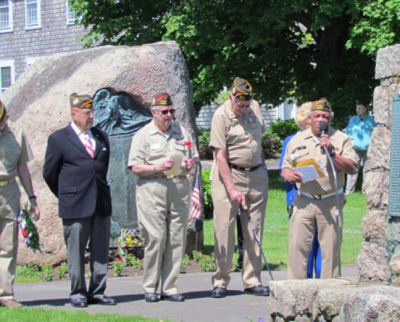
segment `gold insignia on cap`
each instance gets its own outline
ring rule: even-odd
[[[172,105],[172,101],[170,95],[167,93],[162,93],[157,95],[153,98],[151,106],[153,107],[160,106],[170,106]]]
[[[236,99],[243,101],[252,99],[253,93],[253,89],[250,83],[246,80],[242,78],[238,77],[236,77],[233,82],[231,89],[231,92]]]
[[[89,95],[79,95],[75,93],[74,93],[70,95],[70,106],[73,107],[84,109],[92,109],[93,105],[93,100],[91,96]]]
[[[320,110],[332,112],[332,108],[330,104],[325,97],[320,99],[312,102],[312,110]]]

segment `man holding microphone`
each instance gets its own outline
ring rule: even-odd
[[[322,255],[322,261],[321,278],[336,278],[340,276],[340,248],[342,237],[342,220],[343,214],[342,209],[345,202],[343,191],[345,179],[345,173],[352,174],[356,172],[358,157],[352,147],[351,139],[344,133],[329,127],[333,117],[333,113],[330,103],[325,99],[313,102],[309,116],[310,128],[295,135],[287,147],[281,175],[285,181],[298,186],[299,192],[294,202],[293,214],[290,221],[289,244],[288,278],[297,279],[307,278],[307,260],[312,244],[313,233],[316,225],[318,232],[318,240],[320,244]],[[295,169],[302,164],[314,164],[322,169],[323,175],[314,180],[304,182],[301,173]]]

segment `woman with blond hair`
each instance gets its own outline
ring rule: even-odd
[[[317,230],[315,230],[312,245],[311,251],[308,259],[307,272],[307,278],[313,278],[313,269],[315,266],[315,277],[318,278],[320,277],[321,269],[321,251],[319,246],[317,234]],[[296,109],[295,121],[301,132],[309,127],[309,113],[311,110],[312,102],[306,102]],[[286,199],[288,214],[290,219],[293,209],[293,204],[294,200],[298,193],[297,186],[293,185],[288,182],[285,182],[286,194]],[[291,136],[286,137],[283,143],[282,151],[280,160],[279,165],[279,176],[281,173],[282,165],[287,145],[294,135],[289,135]]]

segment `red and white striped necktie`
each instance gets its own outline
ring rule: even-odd
[[[93,143],[90,138],[88,133],[87,133],[83,135],[84,137],[84,145],[87,151],[91,158],[94,158],[94,148]]]

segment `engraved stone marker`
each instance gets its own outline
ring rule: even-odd
[[[389,204],[388,208],[390,217],[400,217],[400,96],[394,96],[393,99],[392,117],[392,121],[391,128],[392,126],[391,145],[390,185],[389,190]]]
[[[117,222],[123,227],[130,228],[137,227],[137,220],[135,198],[135,189],[137,178],[127,167],[128,156],[133,135],[141,128],[153,119],[149,111],[135,103],[131,95],[125,92],[116,92],[110,88],[102,88],[95,93],[93,103],[95,111],[95,116],[94,125],[106,132],[109,136],[110,142],[110,162],[108,176],[110,183],[113,212],[113,221]]]

